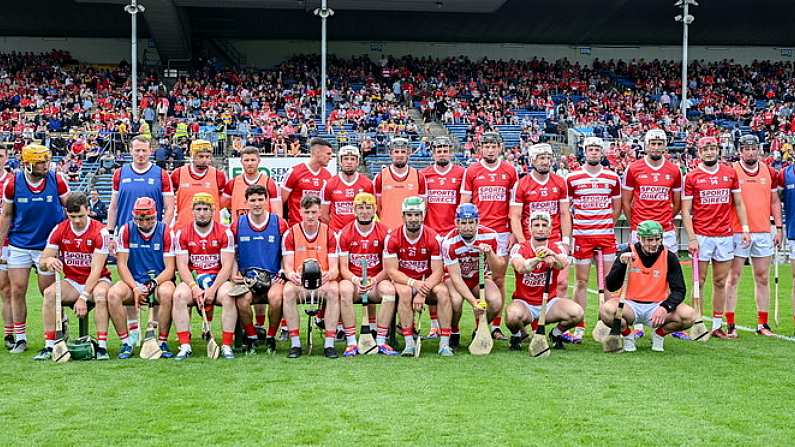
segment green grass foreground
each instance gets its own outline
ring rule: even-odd
[[[31,357],[42,347],[39,295],[32,292],[29,307],[29,351],[19,357],[0,351],[0,369],[6,379],[0,382],[0,446],[69,445],[123,445],[146,446],[187,445],[463,445],[467,446],[582,445],[791,445],[795,428],[792,393],[795,388],[795,343],[741,332],[737,341],[711,340],[707,345],[666,338],[666,353],[651,353],[649,336],[638,342],[637,353],[608,355],[589,336],[585,344],[554,352],[549,359],[535,360],[522,353],[507,351],[507,343],[497,343],[491,356],[476,359],[466,352],[473,321],[468,313],[462,325],[462,347],[454,358],[445,359],[435,356],[436,342],[424,342],[422,359],[363,357],[330,361],[322,357],[318,330],[314,356],[286,359],[287,343],[280,343],[278,354],[213,361],[203,358],[204,344],[194,329],[194,358],[182,364],[173,361],[115,360],[119,342],[112,329],[110,334],[111,362],[71,362],[65,365],[34,362]],[[750,268],[746,268],[741,285],[738,324],[751,327],[756,324]],[[774,331],[792,336],[789,266],[781,267],[782,325]],[[594,321],[595,306],[588,306],[589,327]],[[172,327],[172,349],[176,346]]]

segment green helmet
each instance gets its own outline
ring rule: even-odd
[[[67,342],[67,347],[71,355],[72,360],[90,360],[94,359],[96,355],[96,351],[93,340],[88,336],[84,336],[73,341]]]
[[[422,213],[424,216],[425,210],[425,202],[421,197],[417,196],[411,196],[404,199],[402,203],[402,213],[416,211]]]
[[[647,220],[640,223],[637,228],[637,235],[639,238],[662,237],[663,233],[663,228],[657,221]]]

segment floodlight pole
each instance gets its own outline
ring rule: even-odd
[[[326,114],[327,73],[327,18],[334,15],[334,11],[327,7],[327,0],[321,0],[321,8],[314,9],[314,15],[321,17],[321,99],[321,121],[324,127],[324,131],[326,131],[326,125],[327,121]]]
[[[145,8],[143,5],[139,5],[137,0],[130,0],[130,4],[125,6],[124,10],[131,15],[131,87],[132,115],[134,119],[139,117],[138,108],[137,75],[137,14],[145,12]]]
[[[687,110],[688,106],[687,99],[687,77],[688,55],[688,27],[694,20],[694,16],[689,14],[689,6],[700,6],[695,0],[678,0],[674,5],[683,9],[683,14],[675,16],[675,21],[680,21],[683,25],[682,61],[682,91],[680,107],[682,116],[686,122],[687,120]]]

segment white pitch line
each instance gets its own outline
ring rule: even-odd
[[[795,337],[792,337],[773,333],[773,337],[781,340],[795,343]],[[748,327],[739,325],[735,325],[736,328],[741,331],[755,333],[756,331],[755,329]],[[588,288],[587,292],[598,296],[598,290]],[[701,316],[705,320],[709,320],[712,318],[708,316]],[[574,288],[573,286],[569,286],[570,290]]]

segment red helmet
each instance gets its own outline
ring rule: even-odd
[[[134,202],[133,213],[133,217],[142,216],[152,216],[156,215],[156,206],[155,202],[152,198],[148,197],[140,197]]]

